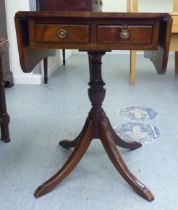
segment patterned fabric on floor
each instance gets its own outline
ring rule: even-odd
[[[154,140],[160,136],[160,132],[158,128],[149,124],[139,123],[125,123],[127,124],[123,124],[116,127],[115,128],[116,133],[124,140],[131,142],[132,141],[137,141],[141,143],[150,143],[154,141]]]
[[[142,121],[147,120],[147,119],[151,120],[155,119],[158,115],[158,113],[154,110],[152,108],[140,107],[126,107],[128,108],[124,108],[117,112],[123,117],[124,117],[129,120]]]

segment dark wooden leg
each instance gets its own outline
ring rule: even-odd
[[[130,172],[117,149],[116,144],[122,147],[130,149],[135,149],[141,146],[139,143],[135,142],[128,143],[124,141],[117,136],[112,127],[102,107],[102,103],[105,97],[105,91],[104,86],[105,84],[102,79],[101,72],[101,60],[105,52],[101,51],[92,51],[88,52],[89,58],[90,78],[88,94],[92,105],[92,107],[88,115],[86,122],[82,131],[76,139],[72,141],[61,141],[59,144],[66,148],[75,147],[72,153],[69,158],[64,165],[56,174],[37,189],[35,193],[35,197],[39,197],[49,192],[57,186],[74,168],[80,160],[86,151],[92,139],[101,139],[104,147],[109,157],[116,168],[122,176],[128,183],[137,193],[148,201],[152,201],[154,198],[151,192]]]
[[[134,150],[141,147],[143,145],[140,143],[135,141],[133,142],[127,142],[122,139],[116,134],[109,121],[108,119],[108,127],[111,133],[112,137],[114,140],[116,145],[117,145],[123,148],[128,149]]]
[[[67,65],[66,64],[65,51],[65,49],[62,49],[63,59],[63,66]]]
[[[175,73],[177,76],[178,72],[178,52],[175,52]]]
[[[47,84],[48,82],[48,58],[46,58],[43,60],[44,64],[44,83]]]
[[[78,136],[73,140],[71,141],[67,140],[63,140],[59,142],[59,145],[67,149],[74,147],[78,144],[83,137],[83,136],[86,132],[87,128],[87,124],[86,122],[82,130]]]
[[[75,147],[81,138],[81,134],[79,134],[75,139],[71,141],[69,140],[63,140],[59,142],[59,145],[65,148],[66,149],[72,148]]]
[[[10,142],[9,130],[9,126],[10,118],[7,112],[6,103],[4,87],[3,75],[2,66],[2,61],[0,57],[0,116],[1,132],[1,140],[7,143],[8,142]]]
[[[144,198],[149,201],[153,201],[154,199],[153,195],[152,194],[149,189],[136,178],[129,170],[127,166],[123,160],[121,156],[116,147],[116,145],[114,140],[112,137],[111,133],[110,126],[107,119],[104,119],[100,124],[101,128],[100,126],[100,138],[107,153],[110,159],[115,167],[121,175],[126,181],[138,194]]]
[[[81,159],[84,154],[86,151],[91,141],[92,137],[92,127],[91,122],[87,121],[86,124],[87,124],[86,127],[87,127],[86,132],[81,140],[79,144],[77,144],[77,145],[72,153],[69,158],[60,170],[52,177],[42,185],[38,188],[34,194],[35,197],[37,198],[51,191],[72,171]]]
[[[93,126],[93,138],[99,138],[102,142],[106,151],[112,162],[116,168],[122,176],[132,187],[136,192],[148,201],[152,201],[154,198],[152,194],[134,175],[130,172],[122,158],[116,148],[116,144],[122,147],[132,149],[136,149],[142,145],[136,142],[128,143],[124,141],[119,137],[115,133],[102,107],[102,103],[104,99],[105,95],[105,91],[104,86],[105,84],[102,79],[101,72],[101,59],[103,54],[102,52],[98,53],[93,52],[89,52],[90,72],[90,82],[89,97],[92,103],[92,108],[89,114],[89,118],[93,120],[95,123]]]

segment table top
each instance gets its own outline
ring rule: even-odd
[[[107,18],[111,19],[116,18],[123,19],[132,18],[142,18],[142,19],[146,18],[150,19],[157,18],[171,18],[170,14],[166,13],[137,13],[131,12],[133,13],[121,12],[77,12],[69,11],[71,12],[59,11],[61,12],[56,11],[50,12],[52,11],[40,11],[36,12],[32,11],[20,11],[16,13],[15,18],[35,18],[33,17],[40,18],[50,18],[52,17],[57,18],[62,17],[75,18],[79,17],[83,19],[88,18]]]
[[[99,12],[55,12],[44,11],[40,12],[18,11],[15,16],[15,20],[20,60],[21,66],[24,72],[31,72],[34,66],[42,59],[55,53],[53,49],[78,49],[88,51],[94,50],[97,51],[126,50],[147,50],[152,51],[150,57],[155,64],[158,73],[165,73],[167,65],[170,41],[170,36],[172,21],[171,15],[166,13],[121,13]]]

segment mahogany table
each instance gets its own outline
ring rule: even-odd
[[[158,47],[163,49],[158,51],[160,62],[166,66],[167,62],[170,39],[170,35],[172,20],[170,15],[154,13],[150,14],[142,13],[132,14],[134,13],[101,13],[79,12],[18,12],[15,17],[18,45],[21,65],[24,72],[31,72],[35,65],[48,54],[53,53],[53,49],[63,48],[68,49],[78,49],[88,52],[90,76],[88,95],[91,102],[92,107],[89,113],[81,133],[72,141],[65,140],[60,142],[60,145],[66,148],[74,148],[73,152],[60,170],[52,177],[48,180],[35,191],[35,197],[39,197],[53,190],[75,167],[81,159],[93,139],[100,139],[110,159],[118,171],[125,180],[137,193],[148,201],[152,201],[154,198],[150,190],[135,177],[129,170],[116,147],[118,146],[132,150],[138,149],[142,145],[137,142],[127,142],[121,139],[115,132],[111,125],[107,116],[102,107],[102,103],[105,97],[104,83],[101,72],[102,61],[102,57],[107,51],[116,50],[152,50],[156,51]],[[160,72],[158,73],[165,73],[165,71]]]
[[[2,61],[2,57],[7,49],[8,45],[8,41],[5,39],[0,39],[0,116],[1,134],[1,140],[7,143],[8,142],[10,141],[9,131],[9,127],[8,127],[10,120],[10,118],[7,112],[6,103],[5,92],[4,87],[5,85],[3,75]]]

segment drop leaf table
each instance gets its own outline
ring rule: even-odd
[[[100,139],[110,159],[115,167],[128,184],[141,196],[151,202],[154,198],[150,190],[135,177],[130,171],[118,151],[117,146],[127,149],[134,150],[142,146],[137,142],[127,142],[117,136],[109,121],[102,107],[102,103],[105,97],[105,84],[102,78],[102,56],[107,52],[114,50],[153,50],[160,56],[157,56],[158,62],[162,62],[166,68],[170,41],[170,34],[172,22],[171,16],[167,14],[153,13],[111,13],[77,12],[24,12],[22,11],[15,14],[15,20],[21,67],[24,72],[31,72],[33,68],[40,60],[53,53],[54,49],[77,49],[88,52],[89,62],[89,69],[90,77],[88,93],[92,106],[82,130],[80,134],[72,141],[64,140],[58,143],[65,148],[74,148],[70,156],[61,169],[52,177],[39,187],[35,192],[35,197],[39,197],[53,190],[75,167],[81,159],[93,139]],[[159,50],[161,47],[164,53]]]

